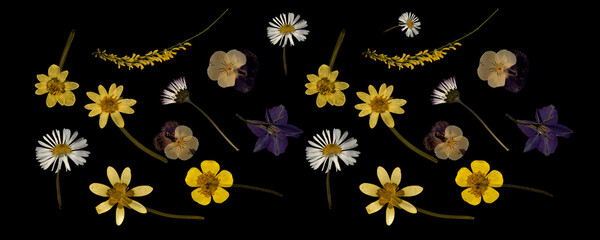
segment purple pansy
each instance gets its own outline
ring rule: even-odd
[[[524,153],[536,148],[546,156],[548,156],[556,151],[558,143],[557,137],[563,137],[568,138],[573,131],[567,127],[558,123],[558,115],[554,105],[550,105],[536,110],[536,121],[520,120],[514,120],[522,132],[529,138],[525,144]]]
[[[276,156],[277,156],[285,151],[288,144],[287,137],[291,137],[298,138],[302,132],[298,127],[287,123],[288,121],[288,114],[283,104],[278,106],[274,107],[267,110],[265,115],[266,121],[250,120],[246,121],[247,125],[252,132],[259,138],[255,145],[254,152],[256,152],[266,148]]]

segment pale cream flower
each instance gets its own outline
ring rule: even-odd
[[[444,136],[446,139],[444,142],[440,143],[435,147],[434,151],[437,157],[441,159],[447,159],[456,160],[460,159],[468,148],[469,142],[467,138],[463,136],[463,132],[458,126],[451,125],[446,127]]]
[[[211,57],[209,62],[209,66],[207,69],[207,73],[210,79],[214,81],[218,81],[219,86],[223,88],[227,87],[231,87],[235,85],[235,81],[238,76],[246,73],[240,73],[242,66],[246,64],[246,56],[241,52],[237,50],[233,49],[226,53],[223,51],[218,51],[214,53]]]
[[[179,125],[175,130],[174,136],[174,140],[165,147],[164,152],[169,159],[174,159],[189,160],[194,154],[198,150],[199,142],[197,138],[193,136],[192,130],[188,127],[183,125]]]
[[[487,51],[481,56],[479,66],[477,70],[477,73],[480,79],[484,81],[488,81],[489,86],[494,88],[501,87],[505,85],[505,81],[509,73],[509,68],[516,64],[517,60],[515,54],[507,50],[503,49],[496,53],[492,51]]]

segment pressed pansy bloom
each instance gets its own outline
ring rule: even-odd
[[[445,121],[437,121],[433,126],[429,134],[427,134],[423,141],[424,145],[427,150],[432,151],[437,147],[437,145],[445,141],[445,130],[449,125],[449,123]]]
[[[220,166],[216,161],[210,160],[205,160],[200,163],[201,170],[195,167],[191,168],[186,175],[185,181],[188,186],[196,188],[191,194],[193,200],[202,205],[208,205],[213,199],[215,203],[223,203],[229,196],[229,192],[223,188],[230,188],[233,184],[233,178],[231,173],[226,170],[220,170]]]
[[[126,99],[121,97],[123,90],[123,85],[117,86],[114,82],[110,87],[108,93],[102,84],[98,86],[98,93],[92,92],[87,92],[87,96],[95,103],[86,104],[83,108],[90,110],[89,117],[100,115],[99,122],[100,128],[104,128],[107,123],[109,115],[118,128],[123,128],[125,124],[121,113],[132,114],[135,112],[131,107],[136,104],[136,100],[132,99]]]
[[[175,128],[173,138],[171,143],[167,144],[164,151],[168,159],[174,159],[189,160],[194,154],[198,150],[199,142],[197,138],[193,136],[192,130],[188,126],[180,125]]]
[[[36,95],[40,95],[47,94],[46,101],[46,105],[50,108],[54,107],[57,102],[61,105],[66,106],[73,106],[75,102],[76,98],[72,91],[78,88],[79,86],[76,82],[66,81],[68,75],[68,71],[61,71],[59,66],[54,64],[49,67],[48,71],[48,75],[42,74],[38,74],[37,77],[39,83],[34,84],[37,89],[35,92]]]
[[[243,74],[238,75],[235,81],[233,88],[243,93],[247,93],[254,87],[259,67],[258,57],[253,53],[247,50],[240,51],[246,56],[246,64],[242,66],[237,70]]]
[[[307,89],[305,92],[306,95],[313,95],[318,93],[316,100],[316,104],[319,108],[323,107],[328,103],[333,106],[343,106],[346,100],[345,94],[341,91],[348,88],[349,84],[345,82],[336,81],[339,71],[331,71],[330,67],[324,64],[319,67],[318,72],[318,76],[314,74],[308,74],[306,78],[310,81],[304,85]]]
[[[508,69],[509,74],[508,74],[505,82],[504,89],[514,93],[518,92],[524,87],[529,69],[529,61],[526,55],[522,52],[512,49],[514,50],[510,50],[516,57],[516,64]]]
[[[112,187],[99,183],[92,183],[89,187],[90,191],[95,194],[102,197],[108,197],[108,200],[105,201],[96,206],[96,210],[99,215],[106,212],[116,205],[116,224],[121,225],[124,219],[125,212],[123,207],[127,207],[143,214],[147,213],[147,209],[140,203],[130,198],[133,197],[141,197],[150,194],[154,189],[150,186],[145,185],[132,188],[129,186],[131,179],[131,171],[129,167],[125,168],[119,178],[119,176],[115,169],[109,166],[107,169],[107,175]]]
[[[172,143],[175,137],[175,130],[179,125],[179,123],[175,121],[168,121],[162,126],[161,131],[157,134],[153,140],[154,145],[157,150],[159,151],[163,151],[168,144]]]
[[[231,87],[235,85],[236,80],[239,76],[244,75],[247,73],[240,68],[246,64],[246,56],[241,52],[237,50],[233,49],[226,53],[223,51],[217,51],[211,56],[207,70],[207,73],[210,79],[214,81],[218,81],[218,85],[223,88],[227,87]]]
[[[504,86],[506,80],[508,76],[512,74],[511,67],[516,64],[517,60],[516,56],[511,52],[505,49],[504,49],[497,52],[487,51],[481,56],[479,66],[477,70],[477,73],[480,79],[488,82],[488,85],[494,88]]]
[[[288,142],[287,137],[291,137],[298,138],[302,132],[302,130],[295,126],[288,123],[288,115],[287,111],[283,105],[281,105],[268,109],[265,114],[266,121],[252,120],[247,120],[238,115],[236,116],[246,123],[251,132],[259,138],[256,143],[253,151],[256,152],[266,148],[276,156],[280,155],[281,153],[285,152]]]
[[[524,148],[524,152],[527,152],[535,148],[546,156],[548,156],[556,151],[558,143],[558,137],[563,137],[568,138],[573,131],[567,127],[558,123],[558,114],[556,109],[553,105],[549,105],[536,110],[535,121],[521,120],[517,120],[508,115],[507,116],[516,123],[520,130],[529,138],[526,143]]]
[[[444,132],[444,140],[435,147],[434,151],[437,157],[441,159],[446,159],[457,160],[461,158],[469,147],[469,142],[467,138],[463,136],[462,130],[458,126],[450,125],[445,128]]]

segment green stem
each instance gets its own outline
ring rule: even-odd
[[[230,9],[226,9],[218,18],[205,29],[199,33],[177,44],[168,48],[168,50],[172,50],[171,49],[181,45],[190,41],[195,38],[199,36],[211,28],[219,19],[225,15],[225,13]]]
[[[477,31],[493,17],[499,10],[500,9],[496,9],[489,17],[474,30],[462,37],[441,47],[437,48],[438,49],[444,48],[445,46],[452,45],[455,43],[459,42],[461,40],[466,38],[471,35]]]
[[[199,220],[204,220],[204,217],[200,216],[192,215],[182,215],[166,213],[156,210],[146,207],[146,210],[151,213],[161,216],[171,218],[180,219]]]
[[[469,107],[465,104],[459,99],[458,98],[453,102],[458,102],[474,115],[482,124],[487,130],[495,139],[506,151],[510,151],[491,130],[479,116]]]
[[[56,173],[56,190],[57,196],[58,208],[61,209],[62,207],[62,202],[60,186],[59,175],[60,177],[60,171]]]
[[[439,218],[450,219],[469,220],[474,220],[474,217],[470,216],[462,215],[455,215],[441,214],[432,212],[416,207],[417,211],[427,215]]]
[[[286,77],[288,72],[287,69],[286,54],[286,46],[284,46],[283,49],[283,64],[284,74]]]
[[[390,129],[395,136],[403,143],[409,148],[415,152],[416,153],[429,160],[430,160],[435,163],[438,163],[438,160],[434,157],[424,152],[416,147],[407,140],[394,128],[390,128]]]
[[[383,31],[383,33],[389,32],[390,31],[396,28],[400,27],[400,25],[396,25],[394,26],[389,28]]]
[[[502,187],[524,190],[533,192],[545,195],[549,197],[553,197],[553,194],[550,193],[539,189],[528,187],[518,185],[510,184],[503,184]]]
[[[155,158],[165,163],[168,163],[168,160],[164,157],[156,153],[149,149],[144,146],[138,141],[124,128],[119,128],[124,135],[137,147],[146,153]]]
[[[328,204],[329,209],[332,209],[332,200],[331,196],[330,179],[330,172],[329,170],[326,174],[326,188]]]
[[[337,55],[341,46],[343,40],[345,36],[345,29],[342,29],[339,36],[333,51],[332,56],[330,60],[329,65],[330,69],[333,69],[333,66],[335,62]]]
[[[284,196],[280,193],[273,190],[257,187],[248,185],[240,184],[233,184],[232,187],[242,188],[252,190],[259,191],[272,194],[276,196],[282,197]]]
[[[190,104],[203,114],[214,127],[222,136],[235,150],[235,151],[239,151],[239,150],[226,136],[216,124],[210,117],[210,116],[195,104],[189,99],[189,97],[183,100],[186,102]]]
[[[61,70],[62,71],[65,60],[68,53],[74,37],[75,33],[75,29],[72,29],[68,38],[59,62],[59,67]]]

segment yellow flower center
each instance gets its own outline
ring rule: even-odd
[[[414,25],[414,22],[412,20],[408,19],[407,21],[406,19],[406,24],[407,24],[409,29],[412,29]]]
[[[115,203],[120,203],[125,206],[128,206],[132,201],[129,197],[133,196],[135,192],[131,191],[128,191],[128,185],[120,183],[115,183],[111,189],[107,190],[107,194],[109,198],[109,204],[112,205],[117,204]]]
[[[404,192],[402,190],[398,190],[398,185],[397,185],[393,183],[387,183],[383,185],[383,188],[380,188],[377,192],[378,197],[379,195],[379,203],[382,205],[389,203],[387,208],[391,208],[400,204],[403,201],[399,198],[404,196]]]
[[[500,63],[495,66],[495,70],[497,74],[501,74],[502,72],[506,72],[506,69],[502,63]]]
[[[318,92],[323,95],[327,95],[331,93],[335,92],[335,86],[334,82],[327,79],[327,78],[323,78],[317,82],[317,87],[316,87]]]
[[[369,104],[373,112],[382,113],[388,111],[389,111],[389,103],[386,101],[388,100],[383,98],[383,97],[378,96],[371,100],[371,101]]]
[[[295,29],[292,25],[286,24],[284,24],[280,29],[280,34],[284,35],[287,34],[293,33],[295,30]]]
[[[71,148],[68,145],[64,144],[60,143],[62,144],[57,144],[52,150],[52,152],[53,156],[58,157],[66,155],[72,152]]]
[[[52,80],[47,81],[46,88],[49,93],[50,94],[55,95],[60,94],[65,92],[65,84],[57,79],[56,78],[50,79]]]
[[[483,173],[478,171],[477,173],[474,173],[467,178],[467,185],[471,188],[470,193],[478,197],[482,196],[487,189],[489,185],[489,179],[487,179]]]
[[[106,96],[101,100],[99,105],[100,105],[102,112],[112,113],[113,112],[118,111],[119,108],[118,99],[115,98],[111,96]]]
[[[333,155],[336,155],[340,154],[342,150],[340,146],[336,144],[327,144],[322,150],[322,154],[327,157],[329,157]]]
[[[211,197],[216,190],[219,184],[219,179],[211,172],[207,172],[202,174],[197,178],[197,184],[201,190],[199,191],[207,197]]]

